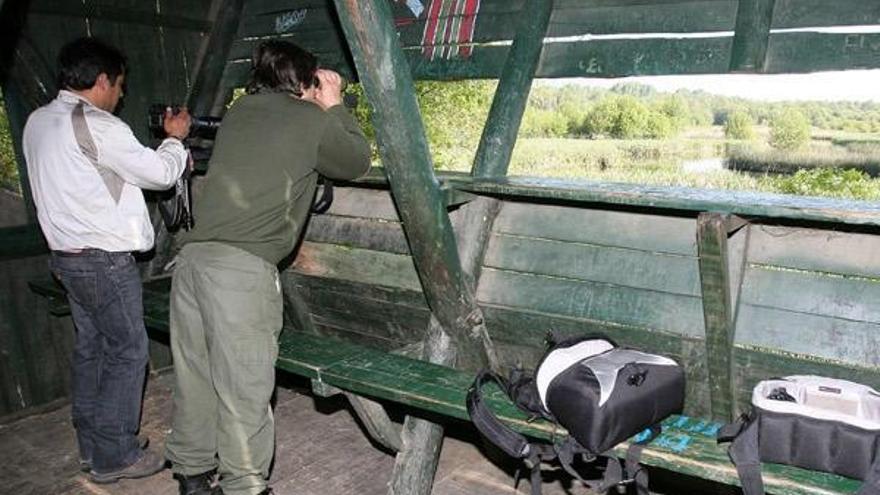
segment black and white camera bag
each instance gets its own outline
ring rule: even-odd
[[[880,495],[880,395],[870,387],[849,381],[816,376],[790,376],[760,382],[753,390],[750,413],[721,429],[718,435],[719,442],[731,442],[728,455],[736,466],[745,495],[758,495],[764,493],[761,471],[761,462],[777,463],[837,474],[864,481],[858,495]]]
[[[594,491],[603,492],[618,484],[635,483],[639,494],[647,494],[647,472],[639,468],[638,459],[642,448],[659,433],[661,421],[670,415],[681,412],[685,391],[684,369],[672,359],[618,346],[609,338],[602,336],[587,336],[551,343],[532,377],[521,370],[514,370],[508,381],[486,369],[480,373],[468,393],[467,408],[473,423],[484,436],[510,456],[523,460],[531,470],[532,494],[540,493],[540,462],[555,459],[570,473]],[[552,444],[528,440],[499,421],[485,404],[481,393],[483,385],[490,381],[496,381],[517,406],[534,418],[542,417],[568,430],[568,437]],[[572,466],[576,455],[581,455],[589,462],[600,456],[608,459],[603,479],[599,480],[584,480]],[[639,441],[631,446],[627,456],[625,473],[617,458],[608,451],[621,442],[645,431]]]

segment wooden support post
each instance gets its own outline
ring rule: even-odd
[[[734,38],[732,48],[730,68],[730,72],[763,72],[765,63],[775,0],[739,0],[737,14]]]
[[[453,231],[432,165],[410,71],[401,50],[388,3],[352,0],[335,0],[338,13],[366,94],[375,110],[374,122],[382,158],[427,301],[433,312],[422,357],[430,362],[451,366],[458,365],[473,368],[492,362],[491,347],[480,310],[476,305],[472,288],[462,270]],[[394,495],[418,495],[430,493],[443,440],[443,426],[408,415],[404,423],[401,449],[396,458],[388,493]]]
[[[365,92],[375,110],[374,122],[381,155],[428,304],[441,327],[449,333],[453,343],[451,364],[473,369],[488,364],[489,358],[486,349],[491,347],[483,322],[482,312],[475,303],[473,292],[462,271],[453,231],[433,169],[411,75],[400,45],[388,3],[351,0],[335,0],[341,24],[346,36]]]
[[[736,274],[732,273],[729,254],[728,236],[745,224],[741,219],[722,213],[705,212],[700,214],[697,220],[697,239],[702,297],[705,326],[706,355],[712,416],[715,420],[729,421],[733,419],[734,406],[733,359],[734,327],[734,310],[732,292],[738,292],[737,288],[732,287],[732,281],[736,279],[737,287],[741,282],[740,269]],[[737,249],[738,266],[742,267],[742,262],[745,258],[745,243]]]
[[[212,7],[216,8],[215,16],[210,34],[204,42],[199,53],[200,60],[195,69],[195,78],[189,99],[188,106],[194,115],[209,115],[219,116],[225,104],[225,95],[221,94],[221,84],[229,53],[238,30],[239,22],[243,5],[243,0],[217,0]]]
[[[519,27],[501,76],[499,82],[475,158],[473,172],[474,177],[497,177],[506,176],[514,146],[543,46],[543,41],[552,11],[553,0],[535,0],[523,4]]]

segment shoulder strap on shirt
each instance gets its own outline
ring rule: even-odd
[[[84,104],[81,102],[76,105],[71,115],[74,134],[75,138],[80,149],[93,165],[104,183],[114,202],[118,204],[120,199],[124,182],[116,173],[105,167],[101,167],[97,161],[98,154],[97,149],[87,124],[84,113]]]

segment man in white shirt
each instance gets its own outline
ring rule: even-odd
[[[32,113],[24,129],[23,146],[39,222],[50,249],[50,268],[66,289],[77,333],[72,362],[72,416],[77,435],[82,465],[95,483],[111,483],[123,478],[141,478],[162,470],[165,460],[160,454],[140,446],[137,437],[149,344],[143,322],[141,279],[131,252],[151,250],[155,237],[141,188],[161,190],[170,188],[187,168],[187,153],[181,141],[189,132],[190,118],[185,110],[176,115],[166,112],[164,128],[168,136],[155,151],[140,144],[129,127],[112,113],[123,94],[126,67],[123,53],[92,38],[80,38],[65,45],[58,56],[60,92],[54,101]]]

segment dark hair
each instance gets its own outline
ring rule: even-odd
[[[262,43],[254,50],[251,79],[246,88],[248,95],[264,91],[272,91],[276,92],[285,91],[299,95],[305,89],[317,84],[315,73],[317,69],[317,60],[314,55],[294,44],[286,41],[270,40]]]
[[[58,56],[58,87],[63,89],[84,90],[93,87],[99,75],[105,72],[111,84],[115,84],[118,77],[125,73],[126,65],[125,56],[117,49],[97,39],[84,37],[72,41],[63,46]]]

